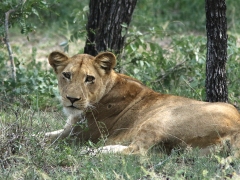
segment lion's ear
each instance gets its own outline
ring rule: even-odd
[[[108,73],[115,67],[116,63],[116,58],[114,54],[109,52],[106,52],[98,54],[95,58],[95,62],[103,69],[107,72],[105,73]]]
[[[54,70],[57,74],[63,71],[63,70],[66,66],[68,64],[69,60],[68,56],[63,53],[56,51],[55,51],[51,53],[48,58],[49,63],[53,68]]]

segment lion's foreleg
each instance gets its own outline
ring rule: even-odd
[[[61,129],[59,130],[45,133],[45,136],[48,140],[53,141],[59,139],[63,139],[67,137],[70,133],[71,132],[67,129]]]
[[[67,121],[67,122],[64,127],[64,128],[59,130],[45,133],[45,136],[48,140],[53,141],[57,140],[58,139],[63,139],[70,135],[71,135],[71,134],[73,130],[73,129],[77,123],[81,121],[81,116],[70,116]]]
[[[142,155],[146,154],[147,151],[146,151],[142,149],[142,151],[140,151],[139,147],[136,145],[122,146],[124,145],[109,145],[101,147],[96,150],[95,151],[95,152],[106,153],[114,153],[131,154],[142,154]]]

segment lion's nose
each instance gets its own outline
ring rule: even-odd
[[[67,99],[69,99],[72,104],[77,101],[81,99],[82,98],[76,98],[67,96],[66,95]]]

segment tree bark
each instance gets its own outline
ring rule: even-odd
[[[89,10],[88,22],[86,26],[87,32],[87,38],[84,50],[84,54],[85,53],[95,56],[100,52],[108,50],[113,52],[119,54],[123,48],[124,45],[126,32],[131,20],[131,19],[137,0],[90,0],[89,6],[90,12]]]
[[[227,59],[227,26],[226,9],[226,5],[225,0],[205,0],[206,19],[207,41],[207,49],[206,72],[206,100],[210,102],[227,102],[228,100],[227,80],[226,73],[226,67],[225,67]]]

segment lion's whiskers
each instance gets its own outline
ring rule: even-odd
[[[93,105],[89,103],[90,104],[88,104],[86,109],[92,110],[96,110],[96,107]]]

